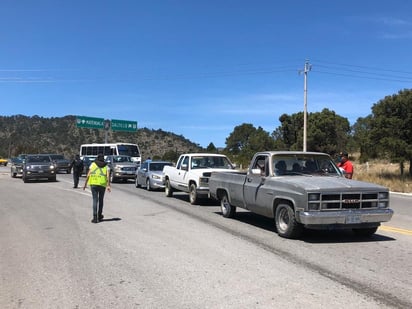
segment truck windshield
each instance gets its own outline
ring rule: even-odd
[[[273,162],[274,174],[279,176],[282,175],[320,175],[318,174],[327,175],[340,176],[341,174],[338,167],[335,164],[328,156],[324,155],[313,155],[309,154],[295,155],[285,155],[273,156]]]
[[[221,169],[233,169],[233,167],[229,160],[226,157],[222,156],[193,156],[191,162],[191,168],[194,169],[214,168]]]

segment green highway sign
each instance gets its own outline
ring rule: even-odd
[[[111,127],[112,131],[123,131],[136,132],[137,130],[137,122],[135,121],[116,120],[114,120],[113,118],[111,121]]]
[[[105,120],[102,118],[95,118],[91,117],[77,116],[77,117],[76,121],[77,127],[84,128],[99,129],[103,129]]]

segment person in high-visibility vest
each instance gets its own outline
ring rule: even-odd
[[[91,189],[93,200],[93,219],[90,221],[93,223],[97,223],[104,218],[103,213],[103,205],[104,197],[106,189],[111,193],[109,170],[107,166],[107,162],[105,162],[103,154],[99,154],[94,162],[90,165],[86,180],[83,189],[84,191],[87,187],[87,183],[89,183]]]

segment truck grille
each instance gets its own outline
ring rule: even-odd
[[[323,210],[349,209],[363,209],[378,208],[379,200],[380,202],[378,193],[341,193],[339,194],[322,194],[320,197],[320,209]]]
[[[136,168],[134,167],[122,167],[121,170],[124,171],[136,171]]]

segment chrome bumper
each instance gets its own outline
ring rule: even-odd
[[[348,225],[368,223],[377,223],[389,221],[393,215],[393,210],[389,209],[375,209],[373,210],[356,210],[334,211],[325,211],[299,212],[297,217],[299,222],[305,225],[330,225],[339,224]]]

